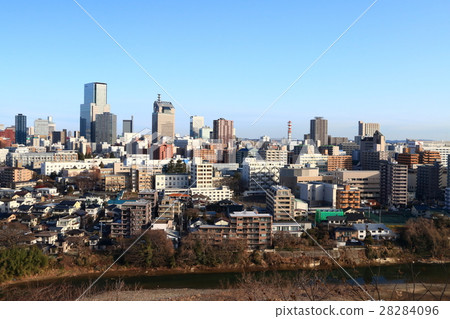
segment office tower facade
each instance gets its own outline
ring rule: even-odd
[[[63,146],[66,142],[67,136],[66,130],[61,130],[63,131],[54,131],[51,133],[52,139],[52,143],[61,143]]]
[[[130,120],[123,120],[123,136],[126,133],[132,133],[133,131],[133,115]]]
[[[234,135],[233,120],[227,120],[223,118],[219,118],[221,119],[215,120],[213,122],[213,139],[218,140],[219,140],[221,144],[227,145],[232,141],[234,140]]]
[[[208,126],[205,126],[201,128],[200,129],[199,137],[202,139],[206,139],[204,140],[211,139],[212,135],[213,129]]]
[[[386,146],[385,137],[381,132],[377,131],[371,136],[362,138],[360,142],[360,148],[361,152],[370,151],[374,152],[379,151],[384,151],[386,150]]]
[[[26,145],[27,135],[27,118],[24,114],[19,114],[15,116],[15,141],[17,144],[21,144]]]
[[[107,102],[107,83],[93,82],[84,85],[84,103],[80,105],[80,135],[86,138],[90,142],[95,142],[95,126],[96,116],[106,112],[110,112],[110,106]]]
[[[96,143],[101,143],[105,142],[109,144],[114,144],[116,140],[117,136],[117,115],[107,112],[96,115],[95,126],[95,139]]]
[[[380,124],[378,123],[365,123],[361,121],[359,121],[358,124],[358,136],[363,137],[372,136],[374,135],[376,131],[380,131]]]
[[[328,121],[322,117],[316,117],[310,121],[310,132],[309,137],[315,142],[317,146],[324,145],[328,144]]]
[[[154,143],[159,141],[163,137],[169,137],[173,139],[175,135],[175,109],[171,102],[161,101],[159,93],[157,99],[153,104],[152,123],[152,130],[153,138],[152,142]]]
[[[408,190],[408,166],[400,164],[392,160],[388,161],[380,161],[380,200],[383,205],[390,206],[407,206]]]
[[[34,121],[34,135],[43,136],[48,137],[46,136],[51,136],[53,131],[55,130],[55,125],[52,121],[52,117],[49,116],[47,119],[43,119],[39,118]]]
[[[443,178],[444,169],[439,160],[433,164],[419,166],[417,170],[417,181],[416,198],[423,201],[429,201],[442,200],[444,199]]]
[[[195,138],[199,138],[200,136],[200,130],[203,126],[204,128],[204,117],[202,116],[191,116],[190,119],[190,137]]]

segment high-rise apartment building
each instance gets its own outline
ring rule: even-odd
[[[380,200],[382,204],[389,206],[407,206],[408,190],[408,166],[400,164],[392,160],[388,161],[380,161]]]
[[[123,120],[123,136],[126,133],[132,133],[133,131],[133,115],[130,120]]]
[[[96,115],[95,126],[95,141],[98,143],[103,143],[105,142],[109,144],[114,144],[116,140],[117,136],[117,116],[109,112],[104,112],[104,113]]]
[[[152,131],[153,137],[152,142],[155,143],[159,141],[163,137],[169,137],[173,139],[175,135],[175,109],[171,102],[161,101],[159,93],[157,99],[153,104],[152,123]]]
[[[433,163],[435,164],[422,165],[418,167],[417,172],[417,181],[416,198],[420,200],[427,201],[442,200],[444,196],[443,183],[443,174],[444,170],[442,165],[439,160]]]
[[[294,215],[294,206],[295,198],[290,189],[286,187],[278,185],[274,185],[267,189],[266,198],[266,204],[267,210],[273,217],[275,221],[291,221]]]
[[[234,141],[234,136],[233,121],[231,120],[227,120],[223,118],[219,118],[221,119],[215,120],[213,122],[213,139],[218,140],[219,140],[221,144],[228,145],[233,139]]]
[[[358,124],[358,134],[360,137],[364,137],[373,136],[376,131],[380,131],[380,124],[378,123],[365,123],[361,121],[359,121]]]
[[[213,187],[213,165],[210,163],[203,163],[202,159],[197,157],[193,159],[191,169],[191,183],[194,188],[209,188]]]
[[[96,116],[106,112],[110,112],[110,106],[107,102],[107,83],[93,82],[84,85],[84,103],[80,105],[80,135],[86,138],[90,142],[95,142],[95,126]]]
[[[15,116],[15,141],[17,144],[21,144],[26,145],[27,137],[27,118],[24,114],[19,114]]]
[[[314,140],[317,146],[324,145],[328,144],[328,121],[322,117],[316,117],[310,121],[310,139]]]
[[[203,126],[204,128],[204,117],[202,116],[191,116],[190,119],[190,137],[195,138],[199,138],[200,136],[200,130]]]

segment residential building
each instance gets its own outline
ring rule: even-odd
[[[328,124],[327,120],[322,117],[316,117],[310,121],[310,138],[314,141],[317,146],[326,145],[328,142]]]
[[[407,165],[409,169],[416,168],[419,163],[419,154],[413,153],[404,152],[397,155],[397,162],[400,164]]]
[[[189,174],[156,174],[155,177],[155,190],[163,190],[167,188],[188,188],[189,186]]]
[[[218,187],[200,187],[202,188],[192,187],[190,189],[190,193],[192,196],[197,195],[202,195],[207,197],[209,201],[214,202],[218,202],[224,200],[230,200],[233,196],[233,191],[227,186],[222,186]]]
[[[372,170],[379,170],[380,168],[380,163],[381,161],[385,161],[389,159],[389,152],[385,151],[362,151],[360,155],[360,158],[361,168],[363,171]]]
[[[246,239],[248,248],[253,249],[265,249],[270,247],[272,243],[271,233],[272,229],[272,216],[269,214],[260,214],[255,211],[244,211],[240,212],[229,213],[230,225],[230,238],[239,238]]]
[[[354,229],[358,232],[358,239],[362,241],[369,235],[374,239],[376,240],[387,239],[391,239],[395,238],[395,234],[388,227],[383,224],[365,223],[361,224],[353,224],[352,227]]]
[[[419,163],[422,164],[432,164],[437,161],[441,161],[441,157],[439,152],[437,151],[425,150],[427,151],[423,151],[419,152]]]
[[[360,190],[361,200],[367,201],[368,200],[379,200],[380,192],[380,171],[337,171],[333,172],[333,183],[340,185],[348,185],[352,188],[356,188]]]
[[[310,222],[278,222],[274,221],[272,224],[272,235],[274,235],[278,232],[285,232],[290,234],[296,237],[301,237],[304,232],[312,228],[312,223]]]
[[[261,194],[265,194],[264,190],[268,189],[273,185],[279,184],[280,169],[285,166],[285,162],[272,162],[260,160],[253,158],[248,157],[243,160],[242,174],[242,178],[245,184],[248,191]]]
[[[17,184],[21,184],[19,183],[24,182],[30,181],[33,177],[33,172],[34,171],[23,168],[3,167],[4,168],[0,168],[0,186],[2,187],[11,188],[15,189]]]
[[[149,224],[151,221],[151,203],[145,200],[140,200],[136,201],[127,201],[120,205],[121,213],[120,219],[114,221],[111,225],[111,237],[127,237],[139,235]]]
[[[443,185],[443,172],[444,170],[439,158],[439,161],[435,161],[433,164],[423,165],[419,166],[417,170],[417,179],[416,198],[426,202],[431,201],[444,200],[444,191],[445,185]]]
[[[345,209],[350,208],[355,209],[360,208],[361,202],[361,196],[360,191],[358,188],[352,187],[349,185],[345,185],[342,187],[338,187],[336,194],[336,208],[339,209]]]
[[[234,139],[234,134],[233,121],[231,120],[227,120],[223,118],[219,118],[221,119],[215,120],[213,122],[213,139],[217,140],[221,143],[225,145],[229,145]]]
[[[290,189],[286,187],[278,185],[274,185],[267,189],[266,198],[266,208],[269,213],[273,216],[273,221],[291,221],[294,217],[294,208],[295,198],[292,194]]]
[[[388,161],[380,161],[380,200],[383,205],[392,206],[406,206],[408,197],[408,166],[400,164],[392,160]]]
[[[337,185],[333,184],[326,183],[320,182],[310,182],[306,183],[302,182],[298,184],[299,192],[299,198],[304,201],[308,203],[310,207],[327,206],[336,207],[336,203]]]
[[[209,163],[203,163],[201,158],[197,157],[193,159],[191,167],[191,183],[193,187],[198,188],[213,188],[213,164]]]
[[[332,155],[334,156],[328,156],[327,167],[327,171],[332,172],[330,171],[335,171],[339,169],[342,170],[351,170],[353,165],[352,162],[352,155],[336,156]]]

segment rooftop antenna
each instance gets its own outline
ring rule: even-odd
[[[160,94],[156,95],[158,96],[157,99],[158,102],[161,102],[160,96],[162,95]]]

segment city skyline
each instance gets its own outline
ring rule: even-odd
[[[181,2],[150,4],[137,1],[141,6],[124,6],[114,2],[106,7],[91,1],[82,1],[82,5],[177,99],[190,114],[204,116],[206,125],[212,126],[213,120],[223,117],[234,121],[237,137],[257,138],[263,135],[279,138],[287,136],[286,122],[292,120],[292,138],[301,139],[309,130],[309,120],[319,115],[327,118],[329,135],[353,138],[357,132],[356,123],[360,121],[381,123],[382,131],[388,140],[412,138],[421,139],[450,140],[450,133],[447,129],[449,100],[445,78],[450,69],[447,54],[450,48],[445,40],[450,30],[450,24],[445,15],[450,5],[444,1],[429,3],[410,1],[407,6],[379,1],[304,78],[252,127],[251,122],[357,17],[370,5],[373,1],[353,1],[342,3],[286,3],[282,6],[264,2],[256,8],[251,3],[241,4],[237,11],[234,2],[227,4],[200,3],[192,8]],[[164,100],[172,102],[177,110],[175,131],[183,135],[189,135],[189,116],[159,88],[74,4],[49,1],[48,5],[28,4],[28,10],[20,10],[20,3],[8,3],[0,16],[13,27],[3,37],[11,49],[5,53],[4,77],[0,91],[4,98],[0,124],[13,125],[15,114],[24,113],[32,124],[35,119],[52,115],[58,129],[79,130],[77,116],[83,83],[98,81],[108,83],[108,101],[120,123],[131,116],[135,117],[135,132],[151,126],[151,106],[157,94],[161,93]],[[173,15],[177,18],[174,25],[161,27],[163,21]],[[144,19],[149,12],[157,12],[151,22]],[[89,56],[81,46],[83,42],[91,48]],[[167,8],[175,6],[181,10],[174,12]],[[55,40],[65,45],[55,47]]]

